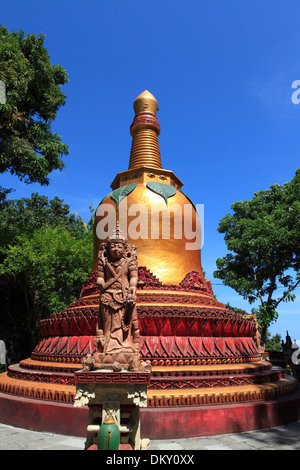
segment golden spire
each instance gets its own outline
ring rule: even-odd
[[[158,104],[154,96],[148,91],[146,90],[138,96],[134,102],[135,117],[129,131],[133,137],[130,158],[129,169],[136,169],[142,167],[148,167],[162,169],[161,158],[158,140],[158,136],[160,132],[160,127],[157,120],[156,115],[158,108]]]
[[[147,90],[146,90],[142,93],[135,99],[134,104],[134,110],[136,115],[142,112],[147,112],[151,113],[155,115],[158,110],[158,105],[157,101],[153,95]]]

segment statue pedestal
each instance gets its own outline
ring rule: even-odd
[[[141,439],[140,426],[140,407],[147,407],[147,389],[150,382],[150,372],[131,372],[125,371],[115,372],[104,369],[92,371],[79,371],[74,374],[76,389],[76,393],[74,406],[78,407],[87,405],[89,409],[87,428],[87,437],[85,445],[85,449],[93,448],[96,449],[97,438],[100,427],[108,417],[113,418],[119,427],[120,435],[120,445],[119,449],[138,450],[148,449],[149,439]]]
[[[116,364],[120,369],[130,370],[135,372],[139,371],[139,367],[140,357],[139,353],[128,352],[110,353],[105,353],[95,352],[93,355],[93,360],[95,361],[93,367],[96,369],[107,369],[108,367],[113,368]]]

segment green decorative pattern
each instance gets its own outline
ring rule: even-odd
[[[168,206],[168,199],[176,194],[176,189],[172,186],[168,184],[164,183],[152,182],[148,182],[146,185],[148,189],[149,189],[163,197],[165,201],[167,206]]]
[[[99,205],[108,197],[110,197],[116,204],[116,208],[118,211],[119,204],[123,198],[127,196],[129,194],[137,187],[137,183],[134,183],[118,188],[105,196],[102,200]]]

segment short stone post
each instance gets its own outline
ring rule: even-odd
[[[140,407],[147,407],[147,388],[150,382],[150,372],[130,372],[126,371],[116,372],[109,370],[86,371],[82,370],[75,373],[76,393],[74,406],[88,406],[89,410],[87,429],[87,436],[85,445],[85,449],[97,450],[97,439],[100,427],[108,418],[112,418],[119,427],[120,435],[120,443],[119,450],[143,450],[148,448],[149,443],[149,439],[141,439],[140,422]]]

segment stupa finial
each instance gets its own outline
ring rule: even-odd
[[[158,136],[160,133],[160,127],[156,115],[158,108],[158,103],[154,96],[147,90],[146,90],[135,99],[134,104],[135,117],[130,128],[130,132],[133,138],[130,157],[129,169],[135,169],[144,167],[151,168],[162,169],[161,158],[158,140]]]
[[[157,101],[153,95],[147,90],[146,90],[142,93],[135,99],[134,104],[134,110],[136,115],[142,112],[147,112],[151,113],[155,115],[158,110],[158,105]]]

